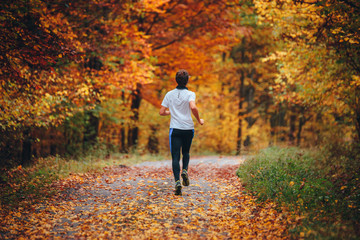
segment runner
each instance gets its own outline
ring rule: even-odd
[[[190,183],[188,173],[188,168],[190,157],[189,153],[193,137],[194,137],[194,124],[191,115],[191,111],[201,125],[203,125],[205,120],[200,119],[198,110],[195,103],[195,93],[188,90],[186,86],[189,79],[189,75],[187,71],[182,69],[176,73],[176,81],[178,85],[175,89],[168,92],[164,97],[159,114],[163,116],[171,115],[169,137],[169,142],[172,159],[172,165],[175,182],[175,195],[182,195],[181,191],[182,187],[180,181],[180,149],[182,150],[183,160],[183,167],[181,175],[183,182],[182,182],[184,186],[189,186]]]

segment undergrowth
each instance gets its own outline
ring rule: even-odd
[[[301,219],[301,223],[290,230],[295,238],[304,237],[308,239],[358,239],[360,226],[360,187],[359,180],[360,176],[359,169],[360,163],[358,147],[343,145],[341,151],[328,147],[321,150],[304,150],[297,148],[284,148],[272,147],[263,150],[240,166],[237,172],[238,176],[242,179],[248,190],[257,195],[259,201],[273,200],[280,206],[287,208]]]

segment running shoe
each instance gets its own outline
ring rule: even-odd
[[[182,172],[181,176],[183,180],[182,184],[185,186],[189,186],[190,183],[189,180],[188,174],[186,169],[185,168]]]
[[[177,182],[176,180],[175,187],[175,195],[182,195],[181,188],[182,190],[182,187],[179,179]]]

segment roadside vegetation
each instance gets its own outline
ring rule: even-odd
[[[237,174],[242,180],[248,191],[257,196],[258,200],[264,202],[270,200],[275,202],[279,208],[289,209],[300,223],[291,230],[295,238],[303,237],[307,239],[359,239],[360,219],[360,170],[360,160],[359,147],[348,144],[333,144],[321,149],[312,149],[306,150],[293,147],[286,148],[272,147],[263,150],[249,159],[238,169]]]
[[[50,156],[50,157],[36,159],[33,164],[26,166],[19,165],[12,168],[2,168],[0,174],[0,207],[11,207],[28,206],[38,201],[44,200],[54,194],[58,189],[51,186],[58,180],[65,179],[71,175],[75,174],[79,175],[103,172],[108,166],[128,166],[147,161],[151,161],[164,160],[166,156],[158,155],[131,153],[127,154],[123,153],[114,153],[110,154],[106,151],[100,149],[96,149],[83,156],[71,157]]]

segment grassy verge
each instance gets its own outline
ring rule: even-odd
[[[31,166],[25,167],[20,166],[10,169],[2,169],[0,172],[0,207],[4,208],[30,205],[36,201],[40,201],[46,199],[56,191],[51,188],[51,183],[59,179],[67,178],[71,174],[78,174],[92,172],[102,172],[105,167],[117,165],[125,165],[129,166],[146,161],[151,161],[164,160],[165,156],[153,155],[125,154],[117,154],[107,155],[99,153],[95,154],[93,154],[76,159],[70,159],[57,156],[37,159]]]
[[[296,215],[300,215],[301,223],[290,230],[296,238],[303,237],[307,239],[359,239],[360,202],[359,165],[359,155],[357,150],[351,149],[333,154],[328,149],[319,151],[302,150],[297,148],[282,148],[273,147],[262,151],[241,165],[237,173],[244,183],[247,189],[256,195],[260,202],[270,199],[276,202],[279,206],[287,208]]]

